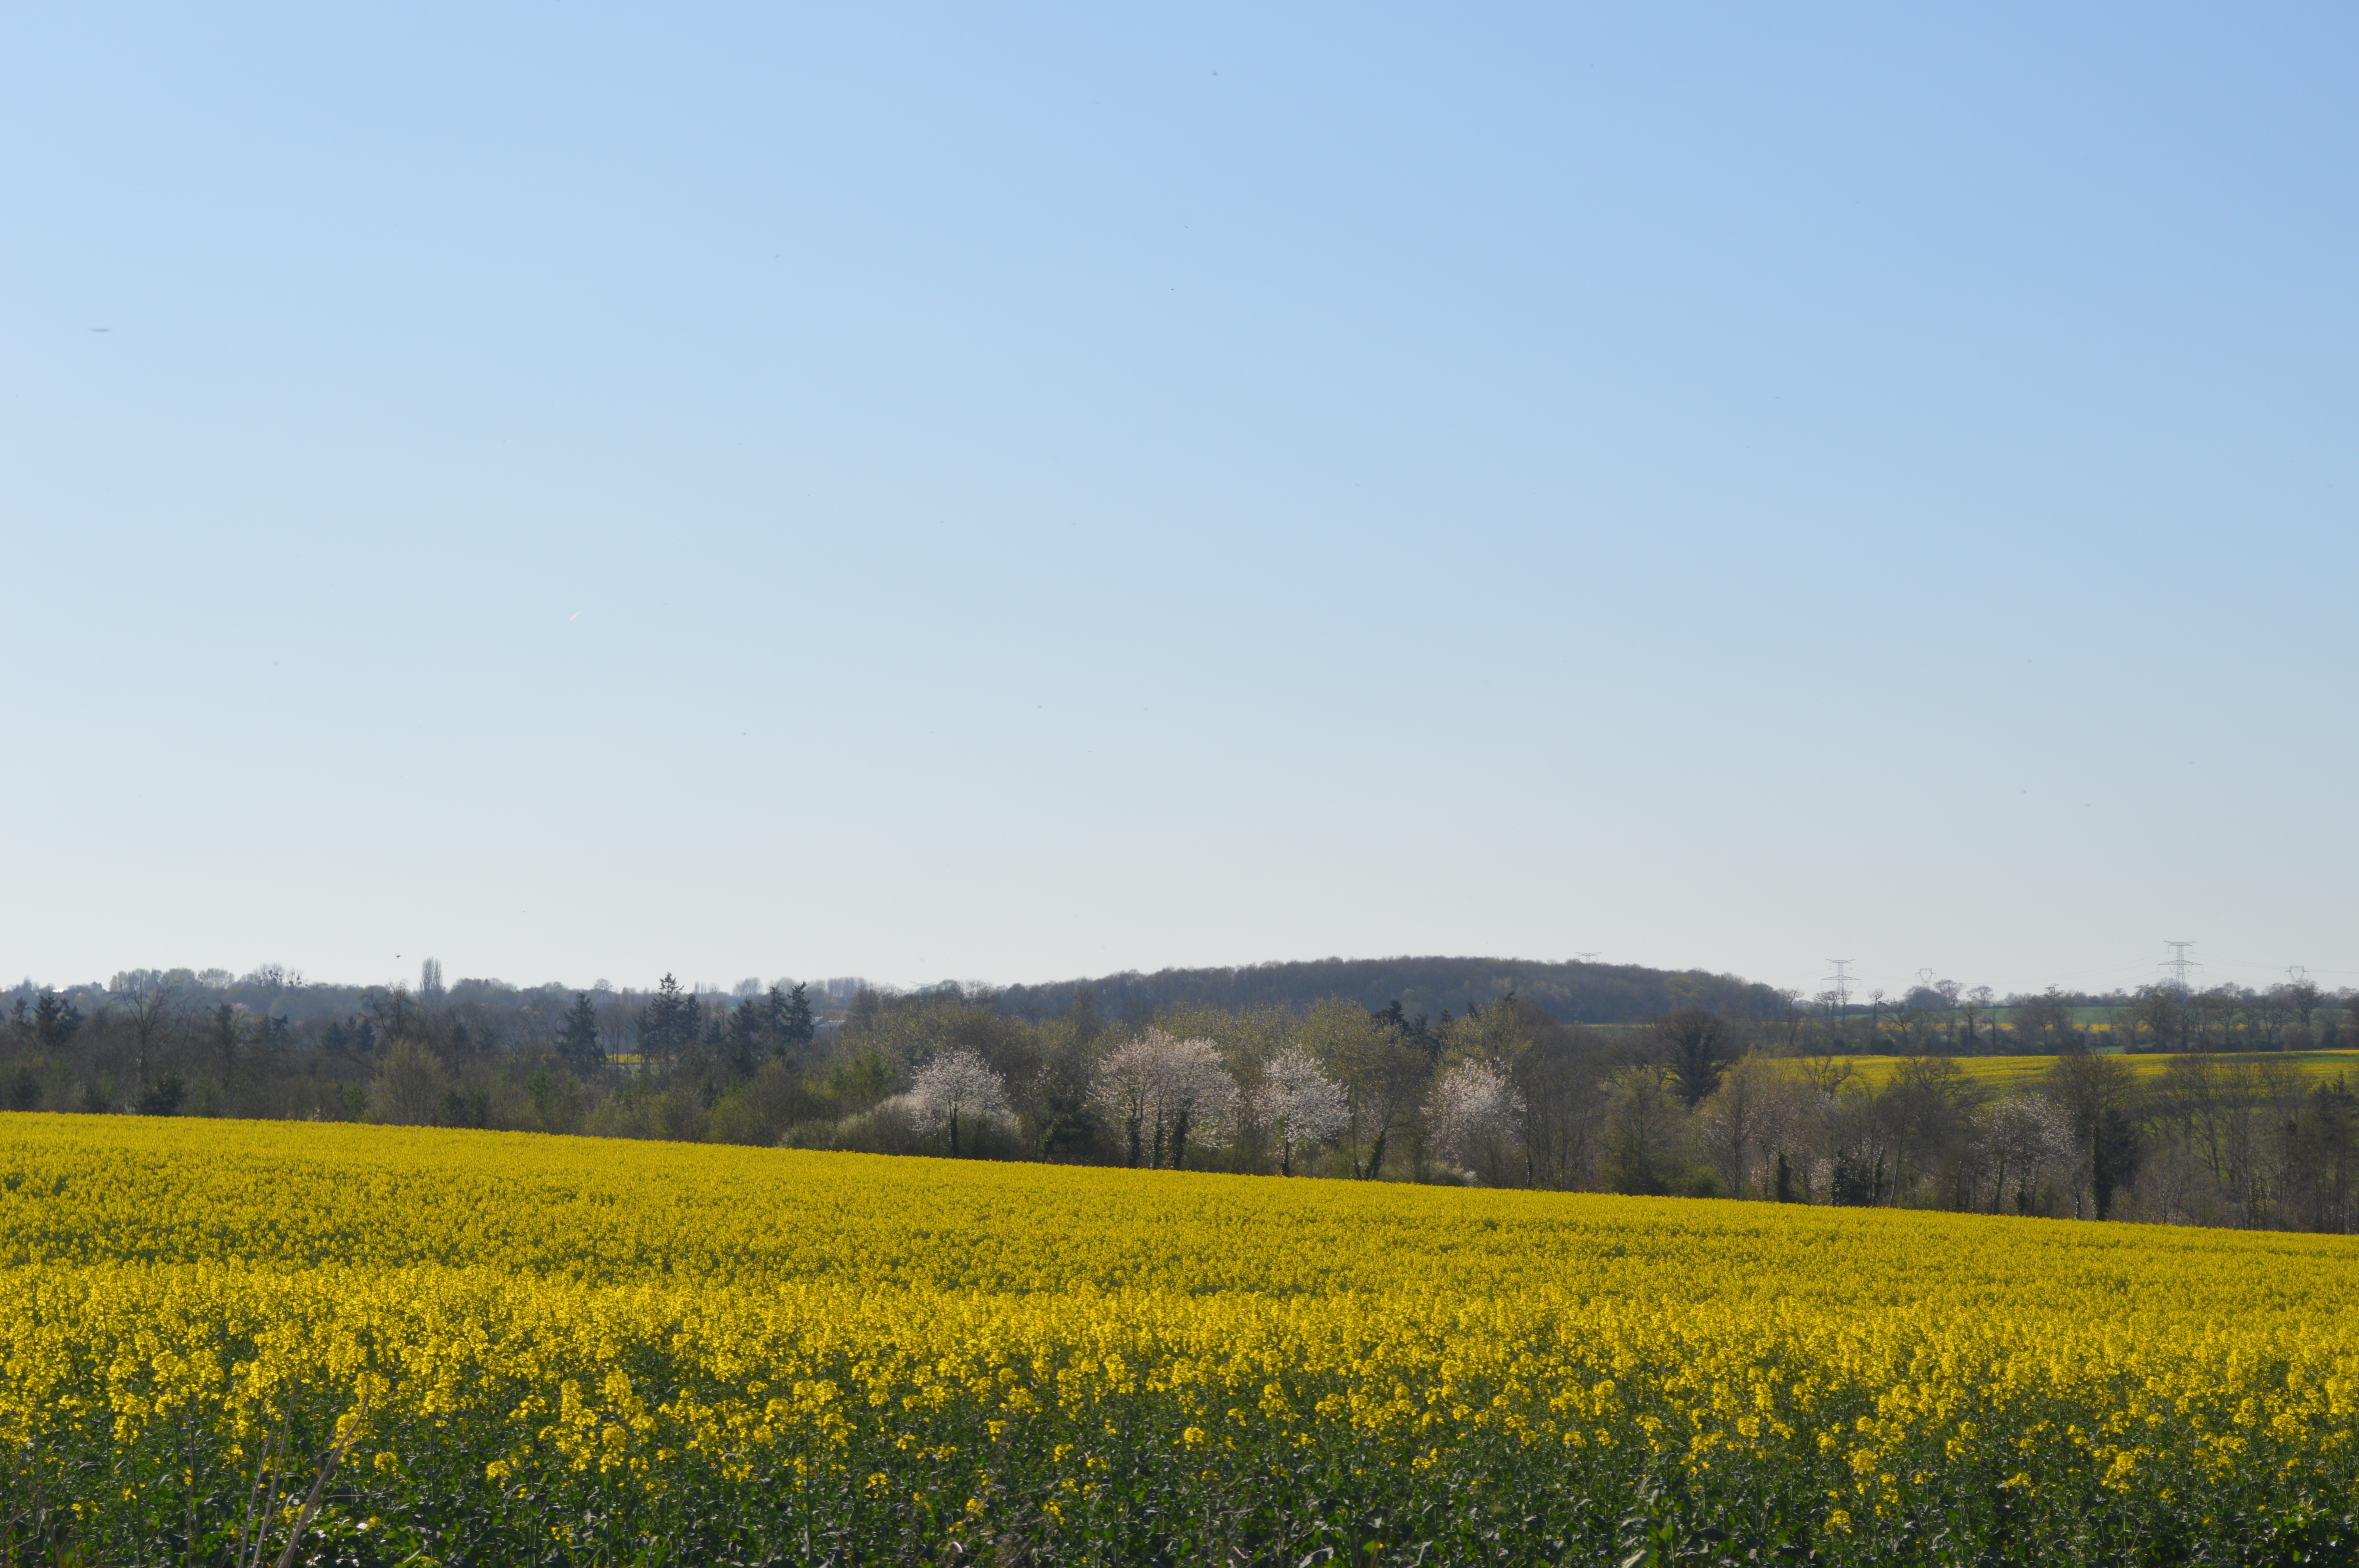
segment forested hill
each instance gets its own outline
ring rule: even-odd
[[[1643,1022],[1693,1001],[1732,1017],[1773,1017],[1782,1011],[1783,1000],[1771,988],[1727,975],[1615,965],[1499,958],[1429,957],[1271,963],[1234,968],[1131,971],[1095,979],[1007,987],[995,998],[1001,1011],[1033,1018],[1063,1012],[1078,987],[1091,987],[1101,1017],[1141,1019],[1177,1006],[1201,1002],[1231,1010],[1263,1003],[1299,1009],[1330,996],[1343,996],[1375,1011],[1397,1000],[1408,1014],[1463,1013],[1470,1002],[1488,1005],[1513,991],[1518,999],[1538,1004],[1566,1022],[1614,1023]]]

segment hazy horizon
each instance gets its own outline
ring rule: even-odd
[[[1103,979],[1120,973],[1153,974],[1159,970],[1242,968],[1250,966],[1158,966],[1082,974],[898,979],[855,972],[842,975],[772,971],[719,979],[690,966],[670,966],[654,976],[530,979],[455,967],[429,953],[407,973],[364,978],[311,973],[297,966],[278,965],[288,983],[337,989],[378,987],[426,990],[418,965],[437,962],[444,987],[484,981],[526,989],[556,986],[568,990],[651,991],[664,977],[698,994],[746,994],[747,988],[810,986],[815,993],[848,981],[901,995],[951,984],[997,990]],[[1995,996],[2035,995],[2051,985],[2069,992],[2098,995],[2136,991],[2143,983],[2174,978],[2168,962],[2158,965],[2122,964],[2096,973],[2105,978],[2067,977],[2032,986],[1990,986]],[[49,989],[94,985],[103,989],[130,972],[186,972],[209,984],[247,983],[266,966],[146,965],[118,968],[105,974],[66,979],[25,976],[14,984]],[[1258,960],[1259,965],[1448,961],[1556,964],[1592,963],[1610,968],[1626,963],[1605,957],[1535,957],[1518,955],[1397,954]],[[1900,976],[1865,975],[1851,968],[1843,977],[1853,1002],[1864,1007],[1878,989],[1897,1000],[1915,986],[1955,979],[1963,989],[1987,983],[1934,970]],[[2193,989],[2223,983],[2262,991],[2287,979],[2291,968],[2253,965],[2225,967],[2269,971],[2256,979],[2212,975],[2190,947],[2187,983]],[[1781,981],[1693,965],[1634,967],[1674,972],[1705,972],[1777,987]],[[1794,983],[1791,988],[1810,998],[1831,991],[1836,978],[1832,971],[1809,986]],[[2302,975],[2332,994],[2358,989],[2305,970]]]
[[[1865,985],[1904,986],[1921,969],[2003,991],[2139,984],[2186,938],[2206,981],[2359,983],[2353,814],[2354,223],[2354,15],[2332,7],[1758,11],[850,9],[651,14],[594,5],[540,10],[17,9],[0,21],[0,145],[12,236],[0,306],[0,525],[14,589],[0,643],[16,707],[0,973],[77,982],[158,959],[390,980],[432,951],[456,978],[833,975],[1014,981],[1348,954],[1582,955],[1817,989],[1836,957]]]

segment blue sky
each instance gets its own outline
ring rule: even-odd
[[[1837,955],[1870,983],[2138,984],[2181,937],[2219,979],[2359,982],[2354,749],[2354,16],[2343,7],[16,7],[0,17],[0,641],[14,719],[0,970],[62,982],[138,964],[293,964],[320,978],[390,979],[433,952],[453,977],[1039,979],[1137,967],[1431,951],[1701,966],[1812,989]]]

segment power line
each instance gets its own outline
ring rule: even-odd
[[[2188,960],[2189,968],[2216,968],[2233,970],[2282,972],[2288,968],[2277,960],[2239,959],[2215,955],[2212,959],[2203,962]],[[2134,959],[2051,976],[2049,983],[2059,984],[2127,970],[2155,967],[2152,960]],[[2310,966],[2293,966],[2302,969],[2305,977],[2359,975],[2359,969],[2345,969]],[[2172,968],[2172,960],[2164,960],[2161,968]],[[2195,944],[2190,943],[2177,946],[2191,946]]]
[[[2216,954],[2209,963],[2211,967],[2276,971],[2282,971],[2286,967],[2281,960],[2240,959],[2230,957],[2223,957]],[[2351,973],[2359,971],[2326,968],[2314,968],[2309,966],[2299,966],[2312,973]]]
[[[2127,969],[2150,968],[2150,960],[2127,960],[2120,963],[2094,967],[2053,977],[2049,983],[2060,983],[2066,980],[2084,979],[2090,976],[2114,973]]]

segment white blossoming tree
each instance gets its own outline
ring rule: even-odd
[[[1463,1061],[1447,1070],[1434,1083],[1424,1107],[1430,1146],[1441,1158],[1462,1167],[1470,1167],[1488,1182],[1497,1183],[1512,1173],[1520,1143],[1525,1100],[1506,1072],[1489,1062]]]
[[[2035,1094],[2003,1099],[1987,1108],[1979,1117],[1978,1142],[1992,1180],[1992,1210],[1997,1213],[2011,1188],[2019,1207],[2027,1206],[2027,1199],[2047,1178],[2071,1174],[2079,1163],[2081,1150],[2069,1114],[2049,1098]]]
[[[1334,1139],[1348,1123],[1349,1109],[1343,1090],[1325,1075],[1314,1058],[1299,1044],[1288,1045],[1266,1065],[1259,1108],[1278,1149],[1281,1174],[1290,1175],[1292,1157],[1298,1150],[1308,1152]]]
[[[937,1055],[919,1069],[906,1100],[914,1127],[927,1134],[947,1127],[952,1156],[960,1153],[962,1124],[972,1130],[988,1119],[1006,1113],[1007,1103],[1005,1080],[977,1052],[961,1047]]]
[[[1217,1145],[1227,1134],[1237,1106],[1237,1089],[1211,1040],[1178,1038],[1151,1026],[1143,1034],[1114,1049],[1101,1065],[1092,1096],[1099,1110],[1121,1129],[1130,1166],[1145,1162],[1152,1168],[1182,1168],[1189,1141]]]

